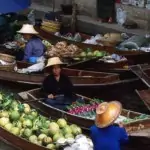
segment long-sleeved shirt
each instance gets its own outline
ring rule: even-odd
[[[95,125],[90,128],[91,136],[91,138],[93,142],[94,146],[94,150],[120,150],[120,144],[123,144],[127,142],[128,140],[128,136],[126,132],[125,128],[121,128],[118,126],[112,125],[105,128],[99,128]]]
[[[69,78],[65,75],[61,74],[60,77],[59,81],[56,80],[54,76],[55,75],[50,74],[52,75],[47,76],[44,81],[43,84],[43,89],[46,94],[47,92],[47,97],[49,94],[53,94],[54,96],[57,95],[64,95],[66,97],[72,97],[73,95],[73,86]]]
[[[44,50],[45,48],[42,42],[39,38],[33,38],[29,40],[25,47],[24,54],[24,60],[28,61],[30,57],[39,57],[43,55],[44,54]]]

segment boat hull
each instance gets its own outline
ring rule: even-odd
[[[1,128],[0,129],[0,139],[6,142],[6,141],[16,147],[16,149],[23,150],[32,149],[41,150],[45,150],[45,148],[44,147],[40,147],[31,143],[29,143],[29,142],[25,140],[15,136],[5,130]],[[134,136],[130,136],[129,138],[130,140],[128,144],[126,145],[128,146],[123,146],[122,149],[125,150],[142,150],[140,149],[148,150],[150,146],[150,142],[148,141],[150,141],[149,137]],[[3,83],[3,87],[0,87],[4,89],[4,88],[8,89],[8,86],[11,90],[12,88],[12,91],[17,90],[19,91],[20,87],[16,84],[12,85],[9,84],[9,82],[7,83]],[[46,113],[46,114],[43,113],[44,116],[46,116],[50,117],[50,114]],[[144,122],[140,122],[140,124],[145,124],[146,121],[142,121]],[[129,127],[132,127],[133,126],[131,123]],[[138,123],[136,123],[136,127],[138,127]],[[40,110],[36,107],[36,110],[37,108],[40,112]],[[0,86],[2,86],[2,82],[1,84]],[[149,127],[148,125],[147,127]]]
[[[119,75],[114,73],[107,73],[101,72],[89,71],[73,69],[63,68],[62,72],[68,76],[69,76],[72,82],[75,86],[82,85],[87,86],[85,85],[102,84],[114,82],[119,80]],[[42,85],[43,81],[50,71],[50,70],[46,69],[42,72],[38,73],[33,73],[29,74],[13,72],[9,71],[0,70],[0,79],[3,80],[16,82],[29,84]],[[23,62],[17,62],[18,69],[19,68],[25,68],[31,65]]]

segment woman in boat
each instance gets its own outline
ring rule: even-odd
[[[114,124],[114,123],[120,115],[122,107],[120,103],[117,101],[113,101],[108,103],[107,102],[101,103],[96,110],[96,114],[95,125],[93,125],[90,129],[91,133],[91,137],[94,145],[94,150],[120,150],[120,144],[124,144],[128,141],[128,137],[127,133],[125,129],[121,123],[118,125]]]
[[[73,102],[73,86],[70,80],[67,76],[62,73],[62,66],[65,64],[58,58],[60,57],[54,57],[49,59],[46,67],[48,67],[50,68],[51,74],[45,78],[45,79],[43,83],[43,87],[44,91],[46,94],[46,98],[45,103],[49,104],[50,105],[59,109],[63,109],[63,110],[69,105]]]
[[[40,39],[36,36],[39,33],[34,29],[33,25],[28,24],[24,24],[22,28],[17,32],[21,34],[22,34],[24,39],[28,42],[27,43],[24,50],[24,56],[23,60],[25,61],[29,61],[30,63],[30,61],[34,63],[39,57],[43,56],[45,47],[44,46],[44,45]]]

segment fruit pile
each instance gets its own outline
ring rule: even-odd
[[[87,49],[82,52],[81,52],[79,56],[82,57],[103,57],[107,55],[108,54],[104,51],[94,50],[89,49],[91,48],[87,48]]]
[[[15,100],[13,94],[5,95],[7,94],[1,93],[0,96],[0,127],[4,128],[5,129],[11,133],[15,135],[23,138],[30,141],[31,142],[38,145],[47,147],[49,149],[57,149],[60,145],[60,143],[69,142],[74,139],[77,135],[81,134],[82,132],[81,128],[74,124],[70,125],[69,125],[65,119],[61,118],[56,121],[54,120],[50,120],[47,118],[39,114],[35,109],[31,109],[29,105],[25,103],[23,104]]]
[[[91,101],[87,104],[86,104],[82,102],[78,102],[78,101],[71,105],[72,106],[67,107],[68,111],[68,113],[82,117],[87,119],[91,119],[94,120],[96,115],[96,111],[95,111],[99,104],[103,102],[103,100],[97,99],[93,99],[93,101]],[[125,116],[120,115],[116,121],[114,122],[117,123],[121,122],[125,124],[126,124],[136,121],[136,120],[147,119],[149,118],[149,115],[142,114],[138,116],[133,118],[129,118]]]
[[[92,99],[94,100],[88,103],[90,104],[84,104],[80,102],[78,102],[78,101],[73,104],[67,108],[69,113],[76,115],[81,116],[88,119],[94,119],[96,114],[95,111],[98,105],[103,102],[103,100],[97,99]]]
[[[54,45],[49,46],[47,49],[46,53],[47,57],[55,57],[53,56],[62,57],[72,57],[77,54],[81,52],[82,50],[77,46],[73,44],[67,44],[67,42],[63,41],[59,42],[58,42]]]

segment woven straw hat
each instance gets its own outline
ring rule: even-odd
[[[60,59],[59,57],[53,57],[48,59],[48,63],[47,63],[46,67],[49,67],[55,65],[64,65],[64,64]]]
[[[111,101],[113,102],[105,102],[100,104],[96,110],[96,117],[95,122],[96,126],[100,128],[104,128],[107,127],[115,122],[115,121],[119,116],[122,110],[122,106],[120,102],[116,101]]]
[[[38,34],[38,32],[34,29],[33,25],[28,24],[24,24],[20,30],[16,32],[23,34]]]

